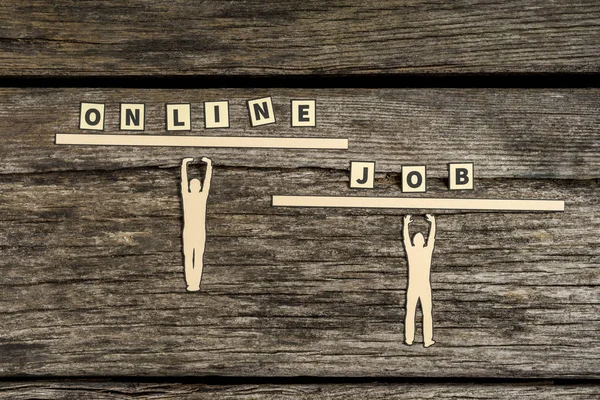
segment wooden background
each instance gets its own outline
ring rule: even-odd
[[[6,1],[0,7],[0,236],[0,399],[7,398],[357,398],[598,398],[600,371],[599,266],[600,90],[595,86],[600,68],[600,6],[597,1],[579,2],[376,1],[372,2],[180,1]],[[270,207],[272,194],[400,196],[399,173],[402,164],[426,164],[428,171],[428,196],[455,197],[565,199],[565,213],[442,212],[438,214],[438,235],[432,270],[435,347],[403,345],[406,266],[401,237],[402,210],[287,209]],[[144,102],[147,106],[146,133],[164,134],[165,102],[192,102],[193,134],[204,135],[202,101],[230,100],[231,128],[209,131],[221,135],[335,137],[351,139],[349,151],[85,147],[54,145],[54,133],[78,133],[80,101],[106,102],[106,133],[118,133],[119,102]],[[209,199],[206,262],[201,293],[184,292],[181,244],[182,213],[179,192],[179,162],[184,157],[212,156],[216,167]],[[475,192],[448,192],[447,162],[474,161],[476,175]],[[348,189],[350,160],[377,161],[376,188],[370,192]],[[278,124],[251,128],[244,100],[272,95]],[[317,99],[317,128],[290,127],[290,99]],[[438,81],[474,78],[491,84],[476,88],[410,88],[412,79],[425,83],[428,76]],[[314,88],[330,76],[346,88]],[[130,82],[138,88],[99,87],[99,82]],[[527,88],[528,78],[543,82],[546,88]],[[261,77],[261,87],[247,88],[255,77]],[[187,86],[215,86],[215,81],[225,88],[195,89]],[[418,217],[414,228],[426,229],[425,219]],[[563,87],[574,76],[579,87]],[[36,86],[42,76],[47,87]]]

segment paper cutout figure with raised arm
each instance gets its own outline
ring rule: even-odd
[[[200,180],[194,179],[188,182],[187,167],[188,163],[192,162],[194,158],[187,158],[183,159],[181,169],[181,190],[183,201],[184,218],[183,237],[184,268],[187,291],[199,291],[203,267],[203,258],[205,250],[206,234],[206,215],[207,203],[212,175],[212,160],[206,157],[200,159],[207,164],[204,182],[202,186]]]
[[[415,332],[415,316],[417,305],[420,299],[423,318],[423,329],[424,347],[429,347],[436,343],[433,339],[432,300],[430,277],[432,254],[434,249],[436,230],[436,222],[434,216],[427,214],[426,217],[430,224],[430,230],[426,245],[423,234],[417,232],[413,238],[413,243],[411,243],[409,232],[409,225],[412,221],[410,214],[404,217],[403,237],[408,263],[408,285],[406,299],[405,342],[408,345],[412,345],[414,340]]]

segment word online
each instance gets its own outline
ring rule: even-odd
[[[166,131],[190,131],[192,127],[191,103],[166,104]],[[135,131],[145,131],[145,103],[120,103],[120,130]],[[204,106],[204,114],[205,128],[230,128],[229,101],[205,101]],[[291,126],[296,127],[316,127],[316,100],[291,100]],[[247,101],[248,108],[251,125],[253,127],[276,123],[271,96]],[[105,104],[99,103],[81,103],[79,129],[84,130],[104,130],[105,112]]]

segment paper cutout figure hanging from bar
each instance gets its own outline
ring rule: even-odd
[[[430,229],[426,243],[422,233],[416,233],[411,241],[409,233],[409,225],[412,221],[411,215],[404,216],[403,234],[403,238],[408,267],[408,282],[406,294],[405,339],[406,345],[412,345],[415,338],[415,316],[418,303],[420,302],[422,313],[423,333],[424,347],[429,347],[435,344],[433,337],[432,297],[430,276],[431,270],[432,256],[434,249],[436,233],[436,221],[433,215],[427,213],[426,218],[430,224]]]
[[[186,290],[192,292],[200,290],[200,285],[202,276],[206,237],[206,219],[207,203],[212,176],[212,160],[203,156],[200,160],[206,163],[206,169],[203,185],[197,177],[188,182],[188,164],[192,162],[194,158],[187,158],[183,159],[181,167],[181,191],[183,202],[183,212],[184,216],[183,237],[184,270],[187,287]]]

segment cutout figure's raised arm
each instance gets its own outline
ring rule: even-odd
[[[435,244],[436,228],[436,221],[434,216],[430,214],[427,214],[426,217],[427,221],[430,222],[430,231],[428,237],[427,247],[429,247],[433,248],[434,244]]]
[[[403,239],[405,248],[407,249],[412,246],[410,239],[409,230],[409,225],[412,221],[411,215],[407,215],[404,217],[403,232]]]
[[[210,188],[211,181],[212,177],[212,161],[210,158],[206,157],[202,157],[201,161],[205,162],[207,165],[204,181],[202,188],[202,192],[208,195]]]
[[[193,161],[193,158],[184,158],[182,162],[181,169],[181,189],[182,193],[189,193],[189,184],[187,172],[187,164]]]

